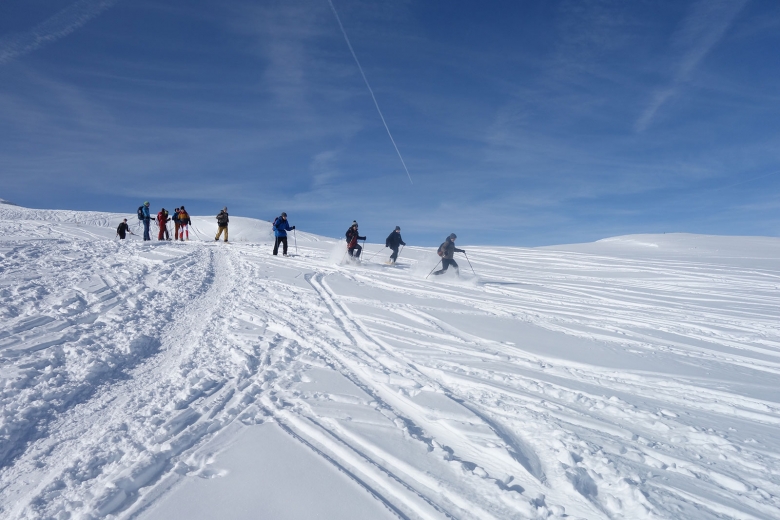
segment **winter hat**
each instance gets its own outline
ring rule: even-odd
[[[353,220],[352,224],[353,228],[354,226],[358,226],[358,225],[357,221]]]
[[[185,208],[186,207],[182,206],[181,205],[180,210],[184,210]]]
[[[401,230],[400,226],[396,226],[395,229],[395,231],[399,231]]]
[[[150,203],[147,201],[145,201],[144,204],[144,206],[150,206]]]
[[[455,233],[451,233],[448,238],[448,239],[453,240],[457,239],[457,237]]]
[[[223,211],[226,212],[228,211],[228,208],[227,207],[223,207]]]
[[[281,216],[286,218],[287,216],[286,212],[283,212],[282,211]]]

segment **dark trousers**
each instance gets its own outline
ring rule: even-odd
[[[391,263],[392,262],[395,262],[397,259],[399,252],[399,251],[398,247],[393,248],[391,247],[392,252],[393,252],[390,258]]]
[[[443,274],[447,270],[450,265],[455,269],[455,273],[459,275],[459,268],[457,264],[454,259],[442,259],[442,269],[439,270],[433,273],[435,275],[439,275]]]
[[[283,254],[287,256],[288,243],[287,236],[276,236],[275,243],[273,251],[273,255],[278,255],[278,249],[280,244],[284,245],[283,246]]]
[[[122,232],[118,232],[118,233],[120,240],[124,240],[126,238],[126,234],[123,230]]]
[[[150,219],[144,219],[144,231],[143,240],[145,241],[149,241],[151,240],[150,235]]]
[[[361,254],[362,250],[361,246],[356,244],[355,246],[348,249],[349,253],[350,256],[354,258],[359,258]]]

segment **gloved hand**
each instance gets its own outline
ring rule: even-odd
[[[294,230],[296,229],[296,226],[293,226],[289,229]]]

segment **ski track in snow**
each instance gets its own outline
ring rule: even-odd
[[[0,428],[0,515],[4,518],[153,518],[156,504],[190,478],[220,478],[207,442],[253,425],[272,421],[303,446],[352,479],[399,518],[780,518],[780,319],[780,240],[756,239],[761,254],[690,254],[682,237],[664,239],[673,253],[644,255],[639,239],[591,244],[593,251],[570,248],[467,248],[478,278],[461,265],[463,277],[424,278],[436,258],[431,249],[407,247],[398,266],[332,264],[334,241],[298,232],[299,256],[272,257],[268,222],[231,218],[231,245],[195,240],[184,243],[111,239],[123,215],[0,207],[0,365],[2,413]],[[209,241],[214,218],[194,218],[195,233]],[[728,246],[728,238],[711,237],[715,248]]]

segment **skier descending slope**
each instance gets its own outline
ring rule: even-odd
[[[288,221],[286,212],[282,212],[280,216],[275,219],[273,223],[273,229],[275,237],[275,242],[273,250],[273,255],[278,255],[278,248],[281,243],[283,247],[283,255],[287,256],[288,245],[287,232],[295,229],[295,226],[290,226]]]
[[[227,243],[228,241],[228,227],[229,221],[228,208],[224,206],[220,213],[216,217],[218,225],[218,231],[215,237],[215,241],[218,241],[224,230],[224,242]]]
[[[358,230],[358,223],[354,220],[351,227],[345,233],[349,255],[353,259],[358,260],[362,251],[362,247],[358,243],[359,240],[366,240],[366,236],[360,236]]]
[[[459,269],[458,265],[453,258],[455,252],[465,253],[465,250],[456,248],[454,243],[457,237],[455,233],[451,233],[447,238],[444,243],[441,244],[437,252],[442,258],[442,268],[432,274],[436,275],[440,275],[447,271],[448,267],[451,266],[455,269],[456,275],[459,275]]]
[[[389,260],[388,264],[395,264],[399,253],[399,245],[406,245],[402,239],[400,231],[401,231],[400,227],[396,226],[394,231],[387,237],[386,242],[386,247],[390,248],[393,252]]]

